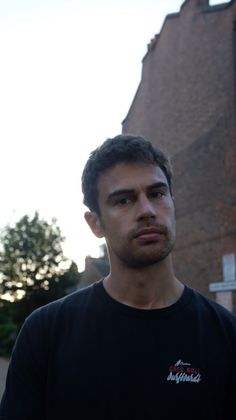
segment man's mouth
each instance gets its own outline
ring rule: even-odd
[[[151,242],[160,240],[160,239],[163,234],[163,232],[159,230],[161,229],[149,228],[144,228],[146,229],[142,229],[135,233],[134,238],[140,240],[138,241],[147,242]]]

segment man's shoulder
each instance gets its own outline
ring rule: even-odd
[[[211,298],[205,296],[196,290],[192,289],[192,301],[196,309],[201,312],[201,313],[207,317],[213,317],[219,321],[230,325],[230,323],[235,330],[236,330],[236,315],[212,299],[209,299]]]
[[[83,311],[90,308],[94,306],[95,299],[95,295],[94,291],[95,287],[95,284],[89,286],[82,289],[76,291],[59,299],[49,303],[43,306],[38,308],[32,312],[26,320],[28,325],[32,323],[52,320],[54,319],[68,317],[75,317]]]

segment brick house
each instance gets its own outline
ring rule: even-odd
[[[100,248],[100,257],[96,258],[89,256],[86,257],[85,262],[85,267],[84,271],[80,274],[80,281],[78,285],[78,289],[81,289],[90,285],[104,277],[109,273],[109,264],[107,252],[107,249],[105,245],[101,245]]]
[[[153,38],[149,44],[147,52],[143,59],[141,82],[123,124],[123,133],[131,133],[142,134],[165,151],[171,157],[174,171],[174,189],[177,215],[177,241],[174,253],[174,263],[178,277],[204,294],[220,302],[231,310],[236,310],[235,276],[236,232],[236,56],[236,0],[210,7],[208,0],[186,0],[181,7],[180,12],[167,15],[160,33]],[[209,284],[222,281],[223,287],[214,288]]]

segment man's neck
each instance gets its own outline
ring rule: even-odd
[[[183,284],[175,277],[172,265],[171,256],[168,256],[166,259],[156,264],[140,269],[136,269],[124,267],[117,265],[111,269],[111,273],[105,278],[103,282],[105,289],[109,295],[118,301],[129,306],[144,309],[157,309],[167,307],[175,303],[181,296],[184,288]]]

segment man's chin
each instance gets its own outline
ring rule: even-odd
[[[161,253],[155,254],[139,255],[132,256],[132,255],[127,256],[123,259],[122,259],[124,264],[129,268],[137,269],[146,268],[150,266],[157,265],[168,257],[172,249],[173,248],[166,250]]]

